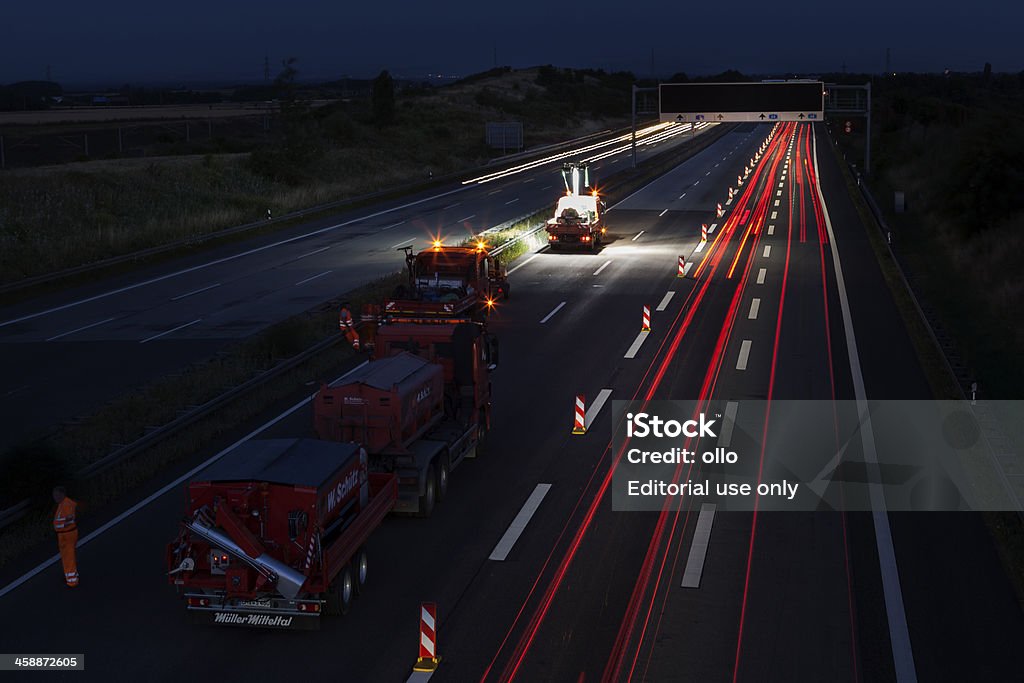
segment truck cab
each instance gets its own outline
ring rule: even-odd
[[[509,297],[510,290],[505,267],[487,252],[483,242],[471,247],[448,247],[437,240],[432,248],[414,254],[411,248],[405,248],[408,282],[400,286],[386,302],[384,308],[385,314],[425,315],[448,316],[486,311],[493,307],[495,302]]]

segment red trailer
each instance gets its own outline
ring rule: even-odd
[[[436,503],[447,494],[449,473],[465,459],[480,454],[490,419],[490,371],[497,365],[497,342],[483,330],[483,326],[463,319],[432,320],[394,319],[377,330],[375,352],[377,358],[336,386],[323,386],[314,398],[314,430],[321,439],[366,445],[371,470],[397,474],[400,485],[396,510],[430,516]]]
[[[219,460],[188,485],[186,512],[178,538],[167,547],[168,580],[185,596],[187,607],[197,619],[216,624],[285,629],[318,629],[320,615],[347,612],[355,595],[365,587],[368,570],[366,541],[397,502],[397,480],[393,474],[369,472],[367,451],[358,444],[329,442],[312,439],[277,439],[248,441]]]

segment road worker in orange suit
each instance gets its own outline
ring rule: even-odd
[[[56,487],[53,491],[53,497],[57,505],[53,521],[54,529],[57,535],[59,549],[67,586],[73,588],[79,585],[79,577],[76,560],[76,546],[78,538],[76,515],[77,503],[66,495],[65,487]]]
[[[346,338],[356,351],[360,351],[360,343],[359,336],[356,330],[348,302],[342,304],[339,316],[339,327],[340,331]]]

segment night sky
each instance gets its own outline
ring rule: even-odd
[[[540,64],[633,71],[640,76],[650,75],[653,49],[655,74],[710,74],[733,68],[750,73],[811,73],[842,70],[879,72],[884,69],[886,46],[891,48],[891,67],[898,71],[981,70],[987,60],[996,72],[1024,70],[1024,50],[1020,50],[1019,33],[1024,23],[1024,3],[1005,0],[948,1],[862,0],[778,3],[733,0],[729,2],[558,2],[553,0],[417,2],[369,2],[357,5],[346,0],[251,0],[227,3],[194,0],[160,3],[119,0],[29,2],[9,0],[0,11],[0,83],[43,78],[49,63],[53,80],[66,83],[83,82],[261,80],[265,55],[269,56],[275,74],[283,57],[295,56],[302,79],[372,76],[385,67],[398,76],[418,77],[428,74],[464,75],[488,69],[496,63],[520,68]]]

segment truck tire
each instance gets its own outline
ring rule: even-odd
[[[477,443],[475,448],[474,457],[479,457],[486,453],[487,428],[486,415],[485,411],[481,408],[479,415],[477,427]]]
[[[368,578],[368,556],[365,548],[360,548],[356,555],[354,560],[355,576],[355,591],[356,595],[362,595],[365,591]]]
[[[418,515],[423,518],[431,517],[437,502],[437,479],[435,466],[431,465],[428,470],[426,477],[425,490],[424,494],[419,497],[419,510]]]
[[[338,606],[340,614],[344,615],[349,613],[355,596],[355,581],[351,563],[342,570],[336,579],[337,584],[335,588],[337,595]]]
[[[440,502],[444,500],[447,495],[450,472],[450,467],[448,457],[443,457],[440,461],[437,468],[437,501]]]
[[[327,592],[322,595],[325,602],[324,611],[327,616],[335,616],[347,614],[351,606],[355,591],[353,580],[353,575],[350,564],[345,567],[335,578],[329,586]],[[346,591],[345,585],[349,586]],[[348,597],[346,602],[346,592]]]

